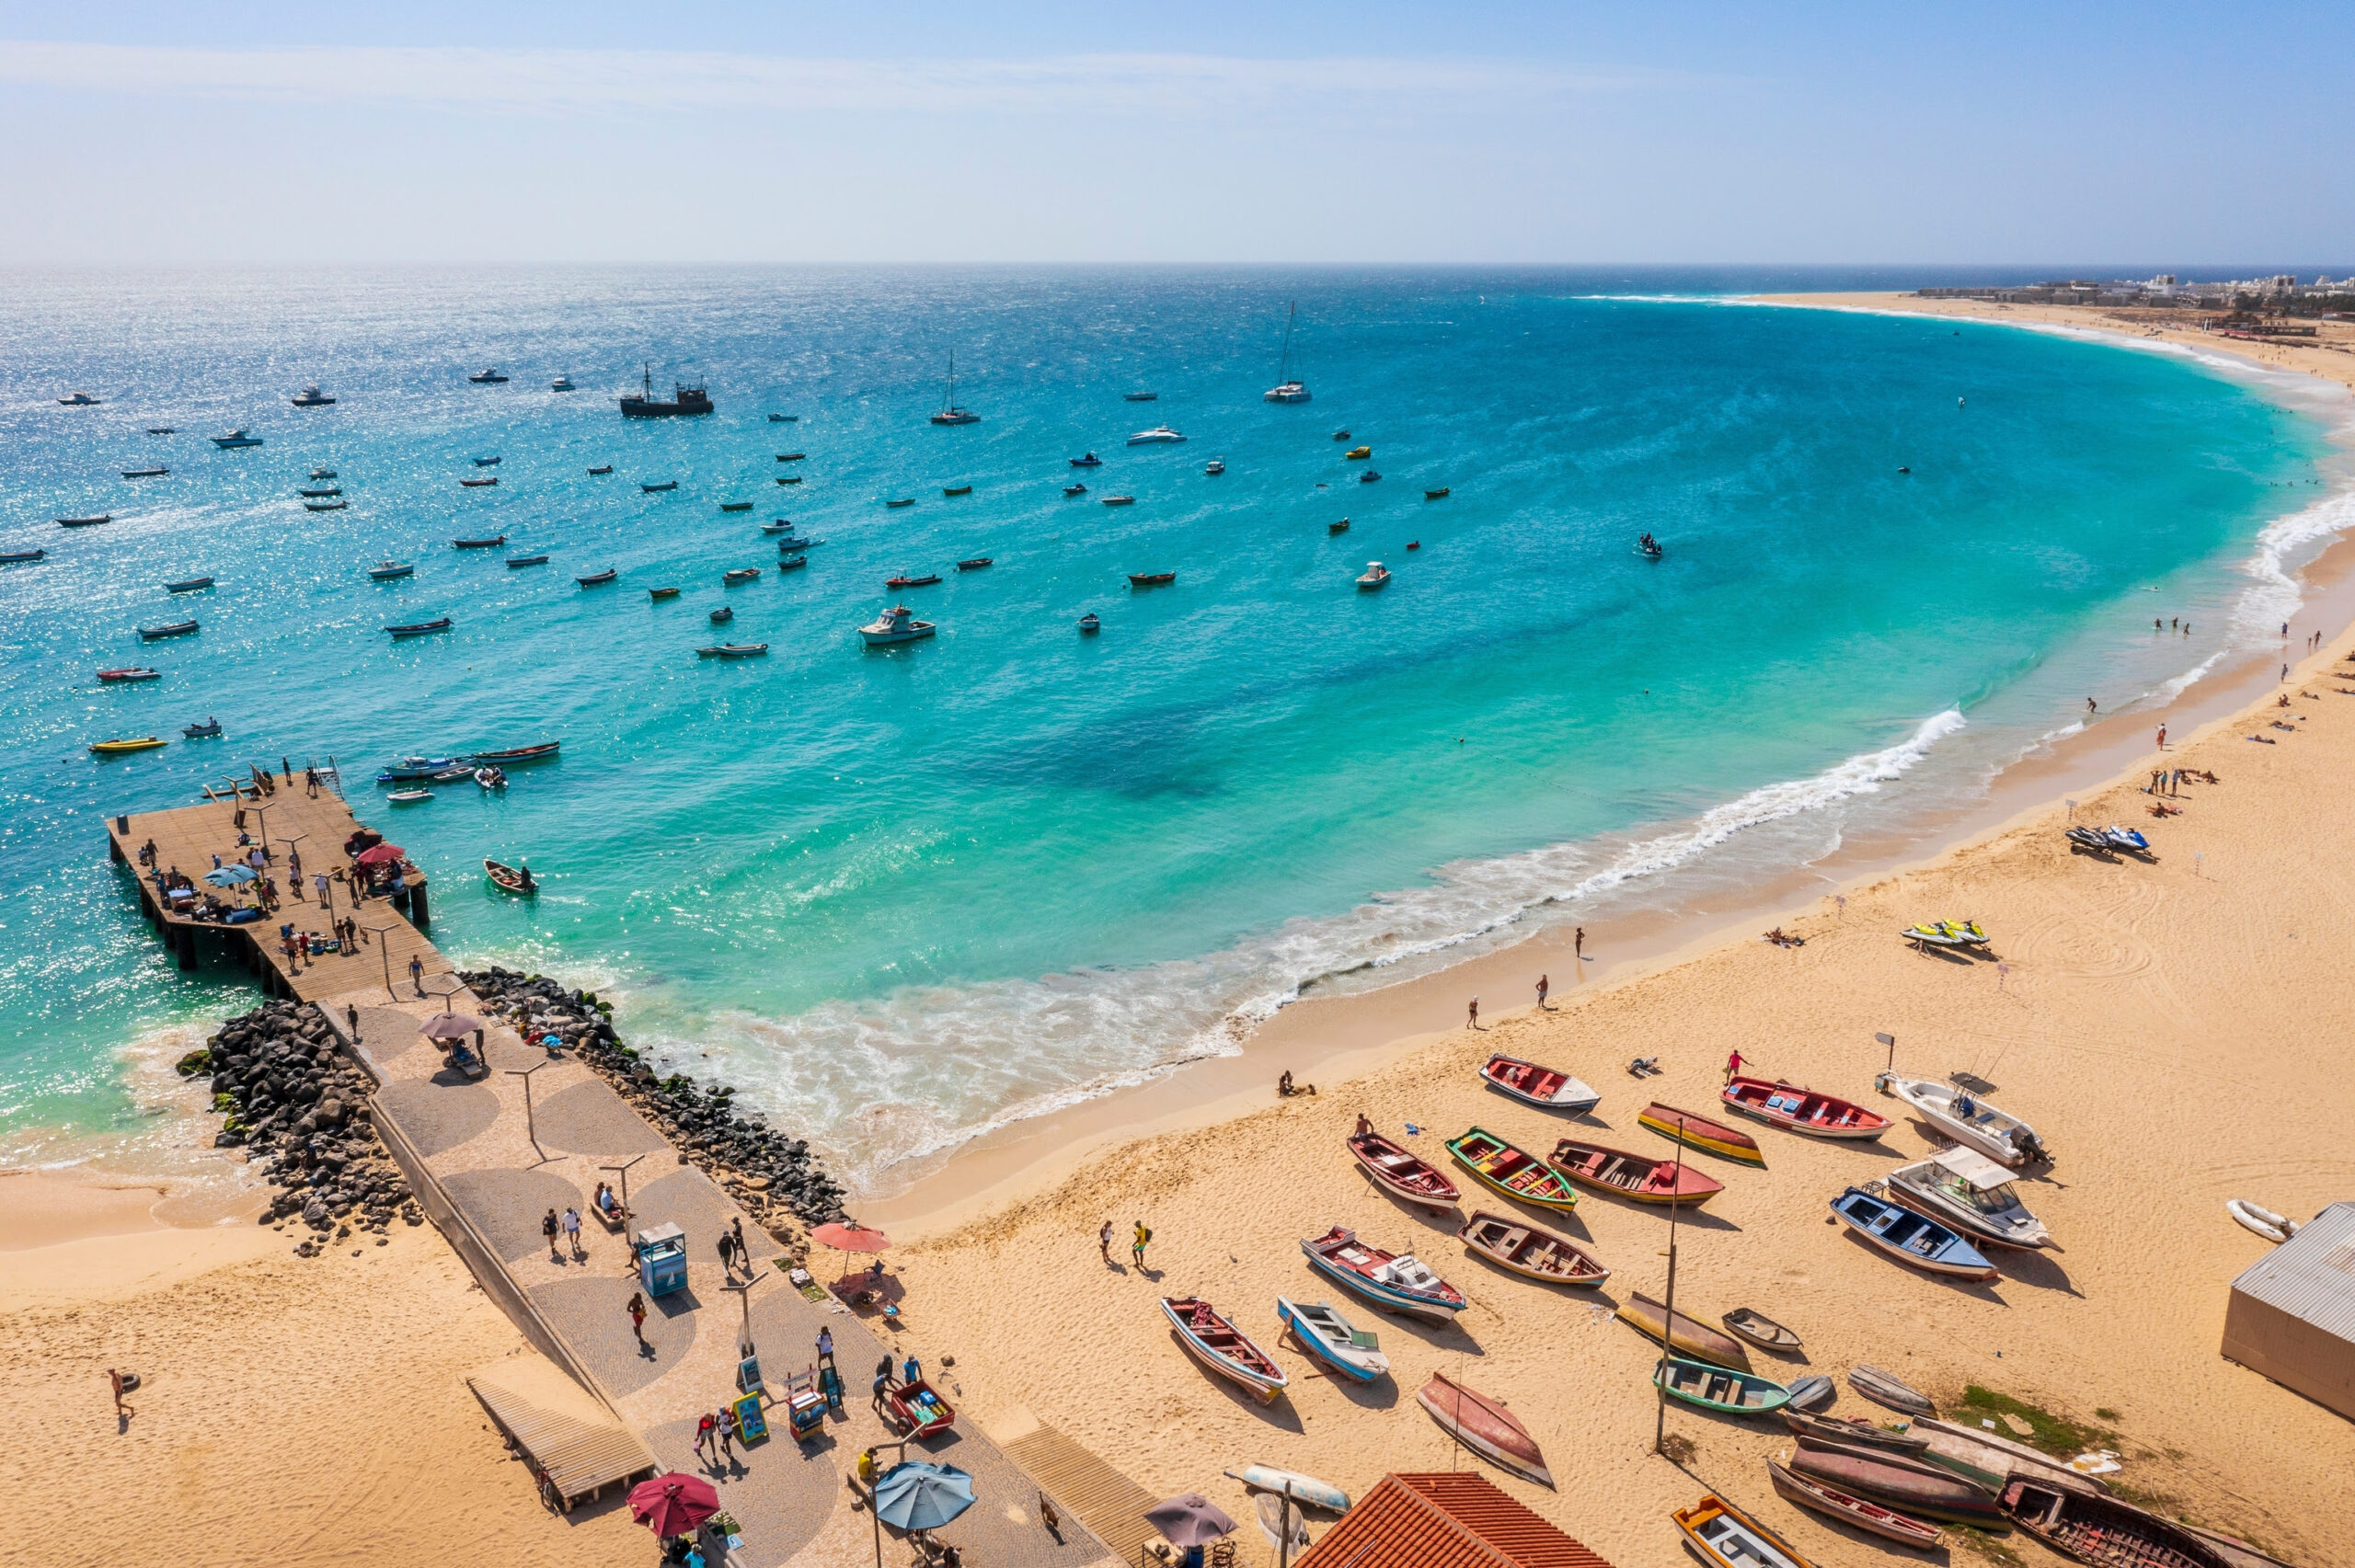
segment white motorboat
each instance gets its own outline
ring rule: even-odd
[[[2017,1168],[2037,1158],[2051,1159],[2028,1124],[1948,1083],[1906,1078],[1889,1071],[1878,1076],[1876,1086],[1913,1105],[1933,1127],[1962,1144],[1977,1150],[2006,1166]]]
[[[1186,436],[1166,425],[1132,434],[1125,443],[1131,447],[1148,444],[1168,444],[1183,442],[1187,440]]]
[[[1206,464],[1204,472],[1208,475],[1214,476],[1223,475],[1226,470],[1223,458],[1214,458]]]
[[[432,792],[420,786],[390,792],[385,797],[388,802],[396,805],[408,805],[433,799]]]
[[[1965,1232],[1966,1239],[2025,1250],[2042,1249],[2051,1244],[2049,1230],[2022,1202],[2012,1184],[2012,1171],[1973,1149],[1958,1147],[1940,1151],[1932,1158],[1892,1170],[1886,1178],[1889,1197]]]
[[[55,399],[60,406],[79,407],[100,406],[101,401],[86,392],[78,391]]]
[[[508,783],[507,775],[497,767],[487,765],[475,770],[472,776],[478,786],[487,791],[503,790]]]
[[[414,565],[390,560],[383,560],[370,569],[369,574],[372,579],[381,581],[405,578],[414,575]]]
[[[888,611],[878,620],[858,629],[867,647],[870,647],[898,644],[933,636],[937,629],[935,623],[915,619],[908,607],[901,604]]]
[[[331,406],[337,401],[333,395],[324,394],[316,384],[306,387],[291,399],[293,406],[299,407],[313,407]]]
[[[551,383],[551,390],[555,392],[569,392],[575,390],[575,386],[568,375],[560,374]]]
[[[217,448],[226,450],[254,447],[264,443],[261,438],[249,436],[244,429],[238,429],[211,439]]]
[[[1356,578],[1356,585],[1361,590],[1369,591],[1379,589],[1386,586],[1391,575],[1380,561],[1370,561],[1366,572]]]
[[[1280,362],[1280,383],[1263,395],[1263,401],[1282,404],[1300,404],[1311,401],[1311,393],[1302,380],[1292,375],[1289,370],[1289,345],[1296,315],[1296,303],[1289,308],[1282,353]]]

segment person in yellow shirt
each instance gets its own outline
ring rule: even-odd
[[[1139,1219],[1134,1223],[1134,1237],[1132,1244],[1132,1256],[1137,1266],[1143,1270],[1145,1263],[1145,1250],[1153,1236],[1153,1231]]]

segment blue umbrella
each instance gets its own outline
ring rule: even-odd
[[[257,881],[258,874],[245,864],[232,864],[218,867],[205,874],[204,880],[215,886],[225,887]]]
[[[897,1528],[911,1530],[938,1528],[958,1517],[975,1502],[969,1473],[955,1467],[921,1461],[905,1461],[888,1470],[876,1482],[874,1509],[878,1519]]]

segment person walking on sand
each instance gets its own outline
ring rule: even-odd
[[[1740,1074],[1744,1063],[1744,1059],[1737,1048],[1729,1054],[1726,1068],[1725,1081],[1729,1083]]]
[[[2156,738],[2157,749],[2164,750],[2166,746],[2167,727],[2163,723],[2157,727]]]
[[[552,1261],[562,1262],[557,1239],[561,1226],[557,1211],[552,1206],[546,1212],[542,1224],[543,1234],[546,1241]]]
[[[1467,1027],[1476,1030],[1480,1028],[1478,1014],[1478,1000],[1476,994],[1469,1001],[1467,1015]]]
[[[643,1325],[647,1313],[647,1307],[641,1293],[634,1291],[626,1305],[626,1310],[632,1321],[634,1336],[642,1347],[647,1345],[643,1333]]]
[[[1583,961],[1583,942],[1585,933],[1581,925],[1576,929],[1574,939],[1574,954],[1579,960]]]
[[[132,1414],[132,1410],[125,1403],[126,1381],[124,1375],[118,1368],[109,1368],[108,1373],[110,1382],[114,1404],[119,1418]]]
[[[586,1253],[580,1240],[580,1216],[576,1208],[568,1207],[563,1213],[561,1221],[569,1254],[576,1259],[586,1258]]]
[[[1134,1232],[1132,1251],[1134,1263],[1141,1271],[1144,1267],[1146,1247],[1153,1238],[1153,1232],[1140,1218],[1134,1223]]]
[[[1099,1230],[1099,1251],[1104,1262],[1109,1264],[1109,1245],[1113,1233],[1113,1224],[1108,1218],[1103,1221]]]
[[[1547,996],[1549,989],[1549,978],[1542,973],[1535,987],[1538,1006],[1541,1011],[1547,1009]]]

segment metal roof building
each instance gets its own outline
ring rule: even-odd
[[[2333,1203],[2233,1283],[2221,1348],[2224,1356],[2349,1418],[2355,1418],[2355,1202]]]

